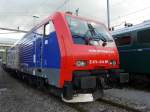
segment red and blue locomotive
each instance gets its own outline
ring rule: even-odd
[[[67,102],[81,102],[92,101],[103,93],[103,89],[108,85],[111,77],[111,75],[115,75],[115,70],[119,69],[119,57],[118,53],[117,48],[113,39],[104,24],[92,20],[86,19],[66,13],[58,12],[52,15],[36,26],[20,40],[17,44],[7,51],[7,61],[6,67],[14,71],[21,77],[30,81],[31,82],[35,82],[39,84],[46,84],[52,87],[55,92],[60,93],[63,100]],[[88,97],[85,100],[85,96]]]

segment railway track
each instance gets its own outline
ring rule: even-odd
[[[100,99],[94,102],[88,103],[81,103],[83,104],[79,103],[75,104],[69,104],[67,103],[65,104],[75,109],[79,112],[92,112],[90,111],[94,112],[111,112],[109,111],[113,112],[116,112],[117,109],[117,112],[121,112],[119,111],[124,112],[145,112],[139,109],[137,109],[133,107],[123,104],[115,102],[111,101],[113,100],[108,100],[104,98],[102,99]],[[93,108],[93,111],[90,109],[91,108]],[[98,108],[103,107],[100,109]],[[95,108],[96,106],[97,108],[97,109]],[[90,108],[86,108],[89,107],[90,107]],[[92,107],[91,106],[92,104]],[[105,106],[107,107],[104,107]]]
[[[104,99],[99,99],[98,102],[101,102],[112,105],[113,106],[123,109],[127,111],[136,112],[142,112],[140,110],[136,109],[133,107],[128,106],[123,104],[118,103],[108,100],[107,100],[103,98]]]
[[[120,105],[118,104],[107,100],[101,99],[97,101],[88,103],[78,103],[72,104],[63,102],[59,97],[55,96],[48,91],[47,88],[37,88],[28,84],[25,81],[25,83],[20,80],[16,79],[18,80],[15,80],[22,84],[25,88],[30,89],[34,89],[32,90],[37,92],[35,93],[39,92],[41,94],[39,95],[47,96],[47,98],[52,97],[53,99],[58,101],[62,103],[62,104],[72,108],[78,112],[110,112],[108,111],[115,112],[121,112],[119,111],[126,112],[141,112],[139,111],[126,106],[120,104]]]
[[[41,91],[43,95],[45,95],[49,97],[49,96],[54,98],[54,99],[59,101],[64,104],[72,108],[78,112],[110,112],[108,111],[115,112],[121,112],[119,111],[124,112],[143,112],[133,107],[131,107],[127,105],[122,104],[115,102],[111,101],[113,100],[104,99],[106,98],[100,99],[94,102],[84,103],[74,103],[76,104],[67,103],[63,102],[58,96],[54,96],[53,94],[49,93],[49,91],[45,88],[40,89],[40,88],[38,89],[34,87],[32,88],[38,90],[36,91]],[[104,107],[100,109],[95,109],[95,107],[97,108]],[[90,107],[91,105],[94,107],[88,108],[86,107]],[[25,86],[29,87],[28,85]]]
[[[90,103],[78,104],[66,104],[69,106],[75,109],[79,112],[142,112],[140,111],[126,106],[120,105],[116,103],[104,100],[98,100],[98,101]]]
[[[14,81],[18,83],[19,85],[24,86],[21,88],[24,88],[31,92],[33,94],[37,95],[41,97],[46,97],[46,99],[51,99],[51,98],[57,102],[59,102],[59,105],[64,105],[66,109],[67,108],[72,108],[73,112],[142,112],[142,111],[137,109],[133,107],[131,107],[122,103],[122,104],[116,102],[109,99],[100,99],[97,101],[89,103],[80,103],[72,104],[66,103],[62,101],[61,100],[59,97],[55,97],[54,95],[49,93],[49,91],[45,88],[38,88],[38,89],[35,87],[23,82],[24,81],[11,77],[9,76],[11,75],[6,75],[8,76],[4,76],[6,77],[4,78],[9,77],[9,80],[14,80],[10,82],[13,83]],[[46,105],[50,105],[52,104],[48,104]],[[15,87],[17,85],[16,83]],[[21,90],[16,90],[19,91]]]

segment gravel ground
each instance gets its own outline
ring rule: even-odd
[[[87,103],[69,104],[67,104],[61,101],[60,98],[57,98],[52,95],[48,94],[44,94],[43,92],[33,88],[26,84],[21,82],[21,81],[14,78],[9,75],[0,68],[0,112],[127,112],[129,111],[113,106],[112,106],[109,104],[104,104],[106,103],[95,101],[97,102]]]
[[[104,99],[113,100],[111,101],[126,105],[130,107],[134,107],[134,108],[144,112],[150,112],[150,93],[148,92],[143,91],[139,90],[130,89],[126,88],[122,89],[113,89],[107,90],[105,91],[105,95]]]
[[[27,86],[28,85],[23,84],[17,80],[11,77],[7,73],[3,72],[0,68],[0,112],[77,112],[76,110],[66,105],[58,99],[49,95],[43,94],[43,92],[39,91]]]
[[[95,101],[97,102],[87,103],[78,104],[79,106],[80,107],[81,107],[87,111],[88,112],[130,112],[124,109],[119,108],[108,104],[104,104],[106,103]]]

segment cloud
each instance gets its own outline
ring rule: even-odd
[[[106,2],[103,0],[74,0],[70,0],[67,4],[62,7],[61,8],[61,4],[63,4],[65,0],[54,0],[56,1],[50,0],[51,1],[45,0],[38,1],[36,0],[14,0],[10,0],[4,1],[6,0],[0,0],[0,8],[1,6],[0,15],[0,22],[0,26],[5,26],[12,27],[16,28],[17,26],[21,26],[27,29],[29,29],[31,28],[33,23],[33,19],[32,17],[33,15],[37,15],[41,17],[36,21],[40,21],[49,15],[53,12],[59,7],[60,7],[59,10],[67,11],[68,10],[75,11],[75,9],[79,8],[79,13],[82,17],[83,16],[99,20],[101,20],[104,22],[105,22],[106,16]],[[98,2],[100,3],[97,3]]]
[[[20,26],[21,29],[28,30],[32,28],[34,24],[34,22],[38,22],[42,20],[49,15],[53,13],[57,9],[61,11],[65,11],[69,10],[73,12],[78,8],[79,8],[79,15],[85,17],[86,17],[97,20],[103,22],[107,24],[106,4],[106,0],[68,0],[66,5],[61,6],[64,2],[66,0],[0,0],[0,27],[18,28],[16,27]],[[110,0],[110,5],[111,21],[111,25],[116,25],[121,23],[124,21],[135,23],[142,21],[149,18],[150,5],[150,1],[148,0],[121,0]],[[40,17],[39,19],[34,20],[32,16],[36,15]]]
[[[130,23],[136,24],[148,19],[150,19],[149,17],[150,7],[150,1],[148,0],[122,0],[123,1],[115,5],[112,5],[111,8],[111,19],[112,25],[119,24],[124,21],[126,21]],[[114,1],[116,0],[111,0]]]

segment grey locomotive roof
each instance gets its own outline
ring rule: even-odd
[[[146,21],[145,21],[139,24],[131,26],[132,27],[127,27],[113,31],[112,34],[113,35],[121,34],[133,31],[145,28],[149,28],[150,26],[150,20]]]

